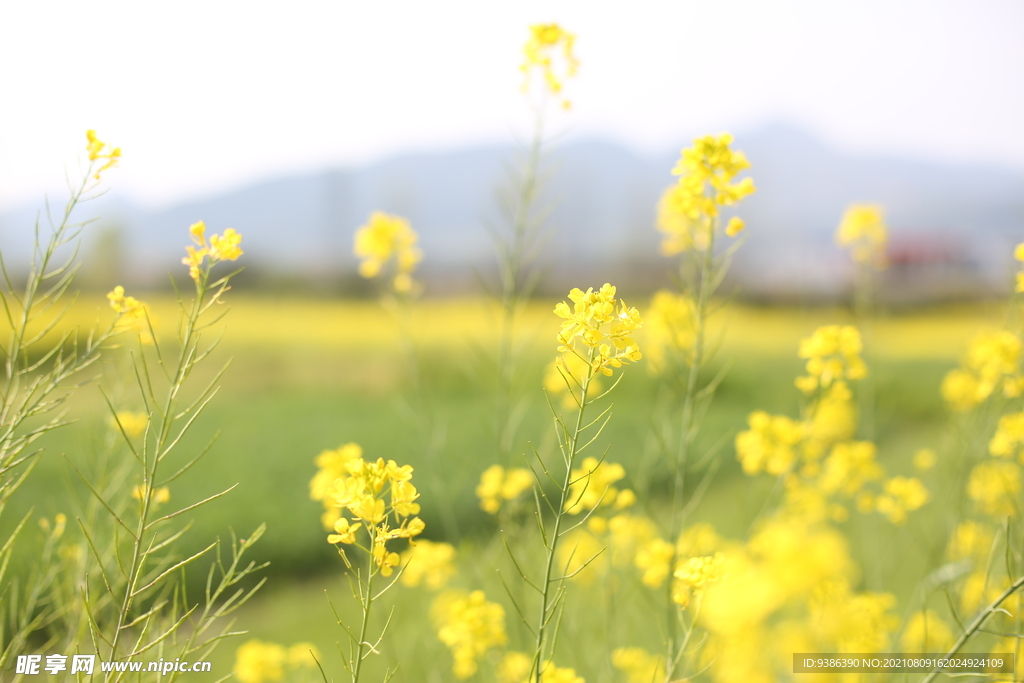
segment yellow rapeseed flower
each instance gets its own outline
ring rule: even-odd
[[[499,511],[503,501],[513,501],[526,491],[532,488],[534,481],[533,473],[524,468],[512,468],[506,469],[499,465],[493,465],[483,472],[479,483],[475,491],[477,496],[480,500],[480,508],[492,515]]]
[[[1024,378],[1019,370],[1023,345],[1018,335],[1006,330],[987,330],[979,333],[972,339],[960,367],[949,372],[943,380],[941,392],[951,409],[957,411],[967,411],[982,403],[994,394],[999,393],[1008,398],[1019,397],[1024,391]]]
[[[1011,458],[1022,454],[1022,446],[1024,446],[1024,412],[1005,414],[1000,418],[996,432],[989,443],[989,452],[994,456],[998,457]]]
[[[117,429],[123,430],[126,435],[130,438],[134,438],[139,436],[144,433],[149,423],[149,417],[146,413],[130,411],[118,411],[115,417],[110,419],[111,426]]]
[[[949,626],[941,619],[937,613],[930,609],[916,612],[909,618],[900,639],[901,650],[908,652],[945,652],[951,647],[954,641],[954,636]]]
[[[612,663],[615,668],[625,674],[628,683],[650,683],[665,680],[665,664],[664,657],[652,654],[640,647],[624,647],[613,650],[612,655]]]
[[[804,437],[806,428],[802,423],[781,415],[770,415],[764,411],[754,411],[748,418],[749,429],[738,434],[735,440],[736,453],[745,474],[752,475],[765,471],[775,477],[791,470],[797,461],[797,445]]]
[[[585,679],[577,674],[574,669],[565,667],[557,667],[552,661],[545,661],[542,665],[540,683],[585,683]]]
[[[573,52],[576,35],[562,29],[557,23],[530,25],[530,36],[523,49],[524,60],[520,68],[524,75],[523,91],[528,91],[532,74],[538,71],[541,75],[546,89],[550,94],[557,96],[561,94],[566,80],[577,73],[579,62]],[[562,98],[562,106],[567,109],[572,105],[567,98]]]
[[[593,457],[586,457],[579,468],[572,469],[569,494],[565,503],[565,511],[571,514],[585,513],[600,507],[613,506],[617,511],[627,507],[635,501],[635,496],[631,491],[619,489],[612,485],[625,477],[625,470],[620,464],[601,461]]]
[[[1017,514],[1017,496],[1021,489],[1021,476],[1019,467],[1011,461],[989,461],[976,465],[969,476],[967,488],[968,497],[975,502],[981,512],[996,518]]]
[[[645,348],[649,360],[648,369],[657,375],[671,365],[672,354],[685,356],[692,350],[696,340],[697,306],[691,297],[666,290],[659,290],[653,297],[645,319],[646,341]]]
[[[505,611],[501,605],[487,601],[485,594],[478,590],[467,595],[453,591],[443,593],[436,598],[431,608],[431,615],[440,640],[451,650],[454,659],[453,672],[457,679],[464,680],[476,673],[479,661],[492,649],[504,645],[507,640],[505,628]]]
[[[273,643],[252,639],[240,646],[236,652],[236,656],[234,670],[236,678],[243,683],[262,683],[281,680],[284,675],[284,667],[287,657],[287,651],[283,646]]]
[[[530,674],[532,665],[532,658],[528,655],[524,653],[515,651],[508,651],[503,656],[497,668],[497,678],[500,683],[522,683],[527,680]]]
[[[570,291],[568,297],[572,303],[572,307],[566,302],[558,303],[553,312],[563,319],[557,339],[559,343],[558,351],[564,355],[574,354],[587,360],[592,366],[592,373],[600,372],[611,377],[614,368],[619,368],[628,363],[640,360],[642,356],[638,345],[631,335],[643,325],[643,320],[636,308],[628,306],[616,297],[616,287],[606,283],[597,291],[590,288],[585,292],[577,288]]]
[[[867,374],[867,368],[860,355],[862,348],[861,336],[856,327],[834,325],[817,328],[811,337],[800,340],[799,357],[807,359],[806,368],[807,375],[796,380],[796,386],[808,395],[820,388],[828,388],[833,382],[843,379],[863,379]]]
[[[394,275],[391,284],[395,292],[408,293],[412,291],[414,284],[411,275],[422,258],[422,253],[416,245],[418,236],[405,219],[380,212],[373,212],[367,224],[358,229],[355,236],[354,253],[361,261],[359,268],[360,275],[365,278],[374,278],[381,274],[387,265],[393,262]]]
[[[130,318],[140,318],[144,317],[146,313],[144,305],[134,297],[125,295],[125,291],[123,286],[118,285],[110,292],[106,295],[113,310],[120,315]]]
[[[947,556],[953,561],[969,558],[973,558],[979,562],[983,562],[990,554],[995,537],[995,533],[992,528],[980,522],[973,520],[964,520],[957,525],[951,535],[947,548]]]
[[[666,256],[692,250],[705,251],[711,243],[712,232],[717,229],[720,207],[730,206],[756,191],[753,182],[749,177],[734,183],[736,176],[751,166],[744,154],[731,149],[732,135],[724,133],[716,137],[709,135],[696,139],[691,147],[684,149],[672,173],[680,177],[678,183],[665,190],[659,203],[657,227],[665,236],[661,249]],[[733,217],[725,227],[726,235],[735,236],[744,228],[743,220]]]
[[[402,564],[404,568],[401,578],[402,583],[411,587],[422,585],[432,590],[438,590],[444,587],[455,574],[456,570],[454,563],[456,551],[452,544],[419,540],[402,555]]]
[[[120,159],[122,153],[120,147],[112,147],[108,144],[101,141],[97,136],[95,131],[90,129],[86,131],[87,141],[87,150],[89,159],[91,163],[101,162],[102,164],[94,173],[94,179],[99,180],[102,173],[108,169],[114,167]]]
[[[207,240],[205,236],[206,227],[204,221],[198,221],[190,226],[189,230],[191,238],[195,245],[186,245],[187,256],[182,259],[182,264],[189,266],[189,275],[194,280],[198,282],[206,256],[210,257],[209,268],[221,261],[235,261],[244,253],[239,247],[242,237],[238,232],[231,228],[226,229],[223,236],[214,234]]]
[[[928,501],[929,495],[927,490],[919,479],[897,476],[886,481],[883,487],[884,494],[878,497],[876,504],[876,509],[888,517],[893,524],[901,524],[905,522],[907,513],[920,508]]]
[[[880,267],[885,266],[885,252],[888,239],[888,230],[885,223],[882,208],[877,205],[854,204],[849,207],[844,214],[835,236],[836,241],[839,245],[849,249],[855,261]]]
[[[931,469],[937,463],[937,455],[933,449],[923,448],[915,452],[913,459],[913,464],[916,469],[923,472]]]
[[[132,490],[131,494],[132,498],[141,502],[148,497],[155,506],[170,501],[170,492],[168,487],[160,487],[153,489],[145,485],[136,485]]]

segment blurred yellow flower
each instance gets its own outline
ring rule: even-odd
[[[198,221],[190,226],[189,230],[191,238],[195,245],[186,246],[187,256],[182,259],[182,264],[189,266],[189,275],[193,280],[198,281],[205,258],[210,257],[210,267],[221,261],[235,261],[244,253],[239,246],[242,236],[231,228],[226,229],[223,236],[213,234],[207,242],[205,235],[206,227],[204,221]]]
[[[586,457],[580,467],[572,470],[569,494],[565,503],[565,511],[571,514],[585,513],[599,507],[613,506],[617,510],[627,507],[636,499],[630,491],[617,489],[613,484],[625,477],[625,470],[620,464],[601,461],[593,457]]]
[[[1018,412],[1004,415],[1000,417],[997,429],[989,444],[989,451],[993,456],[1011,458],[1021,454],[1021,447],[1024,443],[1024,412]]]
[[[119,285],[106,295],[110,303],[111,307],[116,313],[132,318],[140,318],[144,317],[146,313],[144,304],[131,296],[125,296],[125,292],[124,287]]]
[[[841,246],[850,249],[853,257],[858,263],[870,264],[882,268],[885,264],[885,252],[888,239],[888,230],[885,223],[882,208],[877,205],[854,204],[849,207],[844,214],[835,236],[836,242]]]
[[[243,683],[262,683],[281,680],[285,674],[284,667],[288,654],[285,648],[278,644],[252,639],[240,646],[236,652],[234,671],[236,678]]]
[[[522,683],[528,679],[532,665],[532,658],[524,653],[513,651],[509,651],[504,654],[497,668],[497,676],[499,683]]]
[[[916,612],[909,618],[900,639],[901,650],[908,652],[945,652],[952,646],[955,639],[949,626],[941,619],[937,613],[930,609]]]
[[[806,428],[802,423],[781,415],[770,415],[764,411],[754,411],[748,418],[749,429],[738,434],[735,440],[736,453],[745,474],[752,475],[765,471],[774,476],[778,476],[790,470],[796,462],[797,458],[796,446],[804,436]]]
[[[1006,330],[987,330],[979,333],[972,339],[960,367],[949,372],[943,380],[941,391],[950,408],[956,411],[967,411],[978,405],[995,393],[999,393],[1008,398],[1019,397],[1024,391],[1024,379],[1019,372],[1022,347],[1021,339],[1013,333]]]
[[[1017,514],[1017,496],[1021,489],[1020,469],[1015,463],[1007,461],[988,461],[975,466],[969,477],[967,488],[968,497],[975,502],[982,513],[998,518]]]
[[[1024,270],[1020,270],[1016,275],[1016,282],[1015,291],[1018,293],[1024,292]],[[1014,251],[1014,257],[1017,261],[1024,262],[1024,243],[1022,243],[1017,245]]]
[[[104,162],[94,173],[94,179],[99,180],[102,173],[117,164],[121,157],[122,152],[120,147],[112,147],[108,144],[101,141],[97,136],[95,131],[90,129],[86,131],[87,141],[87,151],[90,162]]]
[[[453,673],[459,680],[464,680],[476,673],[479,661],[492,649],[504,645],[507,640],[505,628],[505,611],[501,605],[487,601],[484,592],[477,590],[467,595],[456,591],[450,591],[440,594],[434,601],[431,608],[431,615],[440,640],[451,650],[454,660]]]
[[[989,526],[973,520],[964,520],[958,524],[951,535],[947,549],[947,555],[952,561],[968,558],[973,558],[979,562],[983,562],[990,554],[995,537],[995,533]]]
[[[585,683],[585,679],[577,674],[575,670],[571,668],[563,668],[557,667],[552,661],[545,661],[542,666],[540,683]]]
[[[288,648],[287,655],[287,661],[289,666],[293,668],[303,667],[310,668],[316,667],[317,661],[323,659],[317,647],[310,643],[297,643]]]
[[[931,469],[937,463],[937,456],[934,450],[927,448],[922,448],[915,452],[913,459],[913,464],[916,469],[923,472]]]
[[[680,177],[679,181],[664,192],[659,203],[657,227],[665,235],[661,250],[666,256],[693,250],[703,251],[709,248],[721,206],[730,206],[756,191],[750,177],[734,182],[737,175],[751,166],[744,154],[731,149],[732,135],[724,133],[716,137],[710,135],[696,139],[691,147],[684,149],[672,173]],[[725,227],[726,234],[733,237],[745,227],[743,221],[734,216]]]
[[[811,337],[801,340],[798,354],[800,358],[807,359],[806,368],[807,375],[797,379],[796,386],[804,392],[809,394],[820,388],[827,388],[835,381],[842,379],[863,379],[867,374],[867,368],[860,356],[862,343],[859,331],[853,326],[832,325],[818,328]]]
[[[586,360],[575,354],[567,354],[559,356],[545,367],[543,385],[548,394],[553,397],[561,397],[563,406],[568,409],[576,406],[585,380],[591,368]],[[600,396],[604,388],[598,377],[592,377],[587,386],[587,401]]]
[[[696,338],[697,314],[696,305],[691,297],[666,290],[660,290],[654,294],[644,322],[647,342],[645,346],[649,370],[656,375],[671,366],[673,360],[682,361],[693,348]]]
[[[530,36],[523,49],[524,61],[520,68],[524,75],[523,89],[525,93],[529,88],[531,76],[535,71],[539,71],[548,92],[553,95],[560,95],[567,79],[575,75],[580,64],[573,53],[575,35],[564,30],[557,24],[538,24],[529,26]],[[562,98],[562,106],[567,109],[571,106],[568,99]]]
[[[613,650],[612,655],[612,663],[615,668],[625,674],[628,683],[649,683],[665,680],[665,666],[664,657],[652,654],[640,647],[624,647]]]
[[[879,496],[876,503],[876,509],[888,517],[893,524],[901,524],[905,522],[907,513],[920,508],[928,501],[929,495],[927,490],[919,479],[897,476],[886,481],[883,487],[884,495]]]
[[[126,435],[130,438],[134,438],[139,436],[144,433],[149,423],[149,417],[146,413],[129,411],[118,411],[115,417],[110,420],[111,426],[117,429],[123,430]]]
[[[170,499],[170,492],[168,487],[160,487],[153,489],[144,484],[134,486],[131,493],[132,498],[141,502],[148,497],[154,506],[168,502]]]
[[[438,590],[444,587],[456,572],[454,562],[457,550],[450,544],[425,540],[419,540],[402,555],[402,564],[404,568],[401,577],[402,584],[412,587],[423,585],[432,590]]]
[[[493,465],[483,472],[475,492],[480,501],[480,508],[492,515],[499,511],[503,501],[510,501],[514,500],[527,490],[531,489],[534,483],[533,473],[524,468],[511,468],[507,470],[499,465]]]
[[[380,212],[372,212],[368,223],[358,229],[355,236],[354,253],[360,259],[359,274],[365,278],[374,278],[381,274],[387,264],[393,261],[394,274],[391,284],[394,291],[401,293],[411,293],[414,284],[411,275],[422,258],[422,253],[416,245],[418,236],[405,219]]]

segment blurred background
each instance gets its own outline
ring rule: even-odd
[[[26,249],[43,195],[59,199],[70,150],[80,149],[82,130],[90,126],[125,151],[111,191],[89,210],[101,217],[86,235],[96,272],[85,277],[101,290],[115,280],[139,288],[163,287],[177,259],[183,228],[202,217],[214,232],[233,226],[245,236],[246,272],[238,286],[356,295],[352,236],[373,209],[404,215],[421,235],[427,295],[472,294],[495,258],[485,226],[501,222],[496,197],[519,160],[533,123],[517,69],[528,23],[557,20],[576,34],[581,71],[568,87],[572,111],[550,113],[544,198],[549,208],[548,276],[544,289],[557,293],[571,283],[615,280],[648,290],[659,285],[663,261],[656,253],[654,207],[680,149],[696,135],[729,130],[750,159],[759,192],[744,205],[749,241],[732,272],[746,298],[810,302],[843,297],[851,273],[830,239],[844,207],[853,202],[882,203],[893,231],[885,297],[899,303],[983,296],[1006,291],[1009,245],[1019,238],[1024,217],[1024,140],[1017,130],[1024,114],[1024,50],[1015,34],[1024,10],[1013,2],[721,2],[640,2],[629,9],[567,1],[483,6],[471,2],[403,3],[373,8],[350,2],[304,2],[284,8],[240,3],[177,3],[173,11],[112,2],[7,5],[0,16],[0,84],[8,104],[0,115],[0,242],[8,252]]]
[[[486,555],[497,530],[472,493],[481,472],[494,461],[493,368],[485,361],[494,340],[480,282],[493,281],[496,259],[488,228],[503,225],[499,197],[522,160],[533,121],[518,72],[528,24],[556,21],[576,34],[580,73],[566,86],[572,109],[549,112],[542,198],[548,211],[536,299],[522,315],[522,382],[530,391],[515,448],[553,448],[549,415],[539,387],[557,326],[550,309],[569,287],[615,282],[642,311],[652,291],[670,284],[675,262],[659,255],[654,209],[681,149],[697,135],[730,131],[759,190],[739,207],[748,227],[725,290],[741,300],[726,317],[713,369],[731,364],[697,447],[722,447],[722,467],[694,519],[711,521],[726,535],[741,537],[770,491],[741,474],[730,443],[752,409],[798,414],[796,343],[819,325],[848,322],[854,268],[832,238],[844,210],[853,201],[883,204],[889,223],[888,268],[879,274],[879,312],[866,354],[873,373],[879,458],[890,472],[906,471],[917,447],[943,448],[947,434],[939,384],[977,328],[998,321],[1016,269],[1011,248],[1024,238],[1024,6],[1015,2],[763,2],[448,2],[5,3],[0,9],[0,248],[13,270],[25,261],[46,198],[61,207],[65,177],[77,177],[88,127],[123,150],[123,161],[104,177],[111,190],[85,207],[82,288],[74,319],[85,325],[110,313],[103,295],[118,283],[149,303],[159,332],[173,333],[176,317],[167,274],[185,279],[180,260],[190,224],[202,218],[212,233],[235,227],[243,236],[245,270],[234,282],[224,341],[212,360],[233,360],[222,390],[185,445],[198,448],[217,432],[224,434],[201,470],[182,480],[171,496],[184,505],[239,482],[240,487],[197,519],[183,552],[233,528],[242,534],[268,521],[257,555],[271,561],[271,581],[239,618],[253,636],[286,643],[309,640],[328,653],[341,637],[322,595],[325,585],[342,604],[349,592],[307,492],[316,453],[348,442],[416,467],[429,539],[453,541],[465,559]],[[375,209],[405,216],[421,237],[423,297],[412,318],[424,397],[411,387],[395,320],[373,300],[374,288],[357,276],[352,236]],[[945,541],[943,525],[929,521],[928,510],[907,529],[855,517],[846,526],[866,587],[909,595]],[[86,463],[109,444],[110,426],[95,386],[84,387],[73,405],[82,419],[47,440],[48,451],[12,506],[49,515],[80,505],[85,495],[58,454]],[[652,455],[650,406],[658,384],[639,367],[626,374],[605,440],[657,515],[667,466]],[[427,680],[447,680],[451,659],[424,631],[426,598],[396,597],[415,618],[398,626]],[[111,360],[101,381],[122,408],[139,409],[130,384]],[[463,584],[502,594],[486,563],[465,561]],[[233,644],[219,654],[217,677],[230,666]]]

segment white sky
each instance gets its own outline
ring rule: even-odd
[[[528,24],[555,21],[576,33],[581,72],[569,88],[575,108],[556,122],[572,136],[603,136],[646,150],[664,149],[697,132],[742,131],[772,120],[794,122],[846,149],[920,156],[937,160],[997,162],[1024,170],[1024,2],[1006,1],[887,0],[875,2],[740,0],[650,2],[443,0],[241,2],[177,0],[173,2],[10,0],[0,4],[0,207],[38,201],[43,193],[61,187],[65,168],[74,168],[88,127],[124,149],[122,168],[108,177],[116,191],[152,205],[213,193],[276,174],[365,161],[413,149],[436,149],[508,140],[528,122],[517,69]]]

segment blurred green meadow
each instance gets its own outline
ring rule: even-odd
[[[320,648],[328,672],[341,676],[343,635],[324,594],[327,590],[341,615],[354,620],[357,612],[340,560],[319,521],[322,506],[308,497],[314,457],[322,450],[357,441],[369,458],[382,457],[413,465],[426,529],[422,538],[452,542],[459,549],[457,586],[484,588],[491,600],[506,601],[500,578],[489,566],[513,571],[500,545],[497,520],[481,510],[474,489],[483,470],[498,461],[494,418],[494,313],[483,299],[425,300],[414,304],[410,325],[412,346],[401,344],[398,319],[375,302],[271,298],[230,292],[227,316],[206,334],[223,340],[203,370],[211,378],[228,361],[218,394],[185,438],[184,451],[194,453],[219,434],[206,459],[172,486],[170,506],[184,506],[238,484],[236,489],[197,512],[180,552],[185,555],[233,532],[243,538],[264,521],[268,527],[252,557],[269,562],[266,585],[237,615],[236,628],[251,634],[225,643],[214,653],[212,675],[191,674],[191,680],[215,680],[230,670],[235,650],[248,636],[288,644],[307,640]],[[820,325],[851,322],[850,312],[840,308],[783,309],[733,306],[715,320],[712,339],[719,339],[711,371],[727,369],[697,441],[697,458],[709,453],[717,467],[690,521],[711,521],[725,537],[745,537],[752,521],[778,493],[767,479],[743,476],[731,443],[753,409],[798,415],[799,395],[792,382],[803,366],[796,356],[797,342]],[[866,333],[865,357],[871,369],[879,460],[890,473],[910,474],[913,453],[926,446],[942,454],[953,437],[938,386],[976,330],[1000,321],[1001,304],[989,303],[903,312],[880,317]],[[119,409],[139,410],[122,366],[126,349],[112,349],[70,406],[77,421],[45,437],[39,466],[14,498],[7,525],[33,507],[38,515],[78,514],[89,495],[68,463],[86,471],[112,443],[109,413],[100,388]],[[933,500],[904,527],[894,527],[877,516],[854,515],[844,525],[867,589],[891,591],[905,601],[945,547],[944,496],[958,496],[955,466],[942,462],[925,476]],[[638,492],[640,509],[655,518],[667,505],[669,465],[651,434],[659,417],[656,381],[641,364],[629,368],[614,396],[613,419],[594,448],[627,469],[627,483]],[[505,464],[525,467],[531,447],[546,455],[555,449],[551,415],[541,387],[544,366],[553,358],[558,325],[551,302],[531,302],[522,313],[518,399],[523,410],[512,451],[519,460]],[[402,680],[450,680],[451,657],[436,640],[428,616],[430,597],[423,589],[396,585],[384,599],[397,609],[381,657],[370,657],[373,672],[403,660]],[[591,653],[587,642],[617,642],[637,644],[658,640],[653,623],[615,619],[617,603],[651,600],[651,592],[620,577],[599,618],[565,626],[573,635],[558,644],[587,680],[607,680],[611,673],[607,652]],[[104,303],[81,298],[67,323],[84,327],[108,315]],[[147,298],[159,335],[172,333],[163,323],[176,319],[172,299]],[[510,645],[527,635],[507,606]],[[197,571],[188,584],[200,591],[204,577]],[[626,297],[643,311],[641,297]]]

